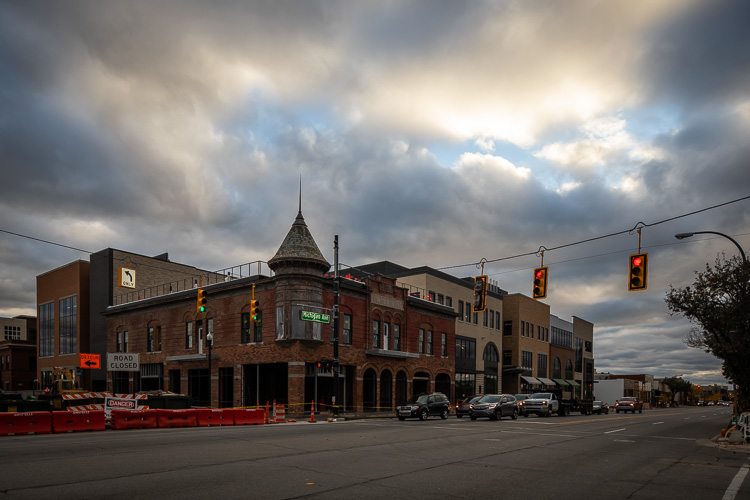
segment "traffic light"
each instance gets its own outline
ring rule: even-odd
[[[258,322],[260,321],[259,310],[258,312],[259,301],[257,300],[251,300],[250,305],[250,312],[251,320],[254,322]]]
[[[325,360],[321,360],[316,363],[317,368],[324,371],[330,371],[333,367],[333,361],[324,359]]]
[[[630,256],[629,261],[629,276],[628,291],[643,290],[647,289],[648,253],[642,253],[640,254],[635,254]]]
[[[206,291],[203,289],[198,289],[197,297],[196,310],[197,313],[202,313],[206,311],[207,297]]]
[[[483,312],[486,307],[487,281],[487,275],[481,275],[476,277],[475,276],[474,291],[474,295],[473,312]]]
[[[533,299],[541,299],[546,298],[547,294],[548,274],[548,267],[545,266],[534,269],[533,292]]]

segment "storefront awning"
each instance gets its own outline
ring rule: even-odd
[[[569,385],[564,379],[553,379],[556,384],[562,387],[569,387],[570,383]]]
[[[544,385],[551,385],[549,386],[555,385],[554,381],[551,380],[547,378],[539,377],[538,376],[538,380]]]
[[[570,386],[575,387],[580,387],[580,384],[573,380],[566,379],[566,381]]]
[[[537,378],[529,376],[521,376],[521,379],[528,383],[532,385],[542,385],[542,384]]]

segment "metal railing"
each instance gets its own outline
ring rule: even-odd
[[[206,272],[188,276],[183,279],[135,290],[113,297],[113,305],[115,306],[166,295],[222,282],[226,282],[258,275],[272,276],[273,272],[268,267],[266,262],[259,261],[238,265],[212,272]]]

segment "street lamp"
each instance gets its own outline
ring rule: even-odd
[[[742,258],[743,263],[747,264],[747,259],[744,251],[737,241],[728,235],[719,232],[711,231],[695,231],[697,232],[679,233],[674,236],[679,240],[691,237],[696,234],[712,234],[716,235],[721,236],[731,241],[738,249]],[[734,405],[733,412],[737,415],[739,411],[737,401],[736,383],[733,380]]]
[[[728,235],[719,232],[711,231],[695,231],[697,232],[680,233],[675,235],[675,239],[676,238],[680,240],[691,237],[696,234],[713,234],[721,236],[726,238],[730,240],[738,249],[742,258],[743,262],[748,262],[744,251],[737,241]]]
[[[212,360],[212,355],[213,333],[209,332],[206,337],[208,345],[208,372],[209,370],[208,379],[208,406],[211,407],[211,400],[212,402],[211,393],[211,374],[212,370],[211,366]]]

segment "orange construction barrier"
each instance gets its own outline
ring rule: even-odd
[[[158,414],[156,409],[147,409],[145,410],[111,410],[111,427],[116,430],[129,429],[157,428],[157,418]]]
[[[197,426],[197,409],[179,409],[175,410],[165,409],[158,409],[158,427],[193,427]]]
[[[228,426],[235,425],[234,420],[234,409],[197,409],[197,422],[198,426]]]
[[[104,431],[106,426],[106,416],[104,410],[96,410],[92,411],[52,411],[52,429],[54,433],[68,432],[91,431]]]
[[[267,403],[265,413],[265,422],[266,424],[270,423],[269,420],[269,405],[267,401]]]
[[[234,421],[235,425],[261,425],[265,423],[265,411],[261,408],[256,409],[234,409]]]
[[[52,432],[51,421],[52,423],[51,412],[44,411],[42,412],[22,412],[10,413],[0,412],[0,435],[42,434],[47,434]]]
[[[273,422],[276,423],[284,423],[286,422],[285,417],[285,406],[283,405],[275,405],[274,407],[274,411]]]

